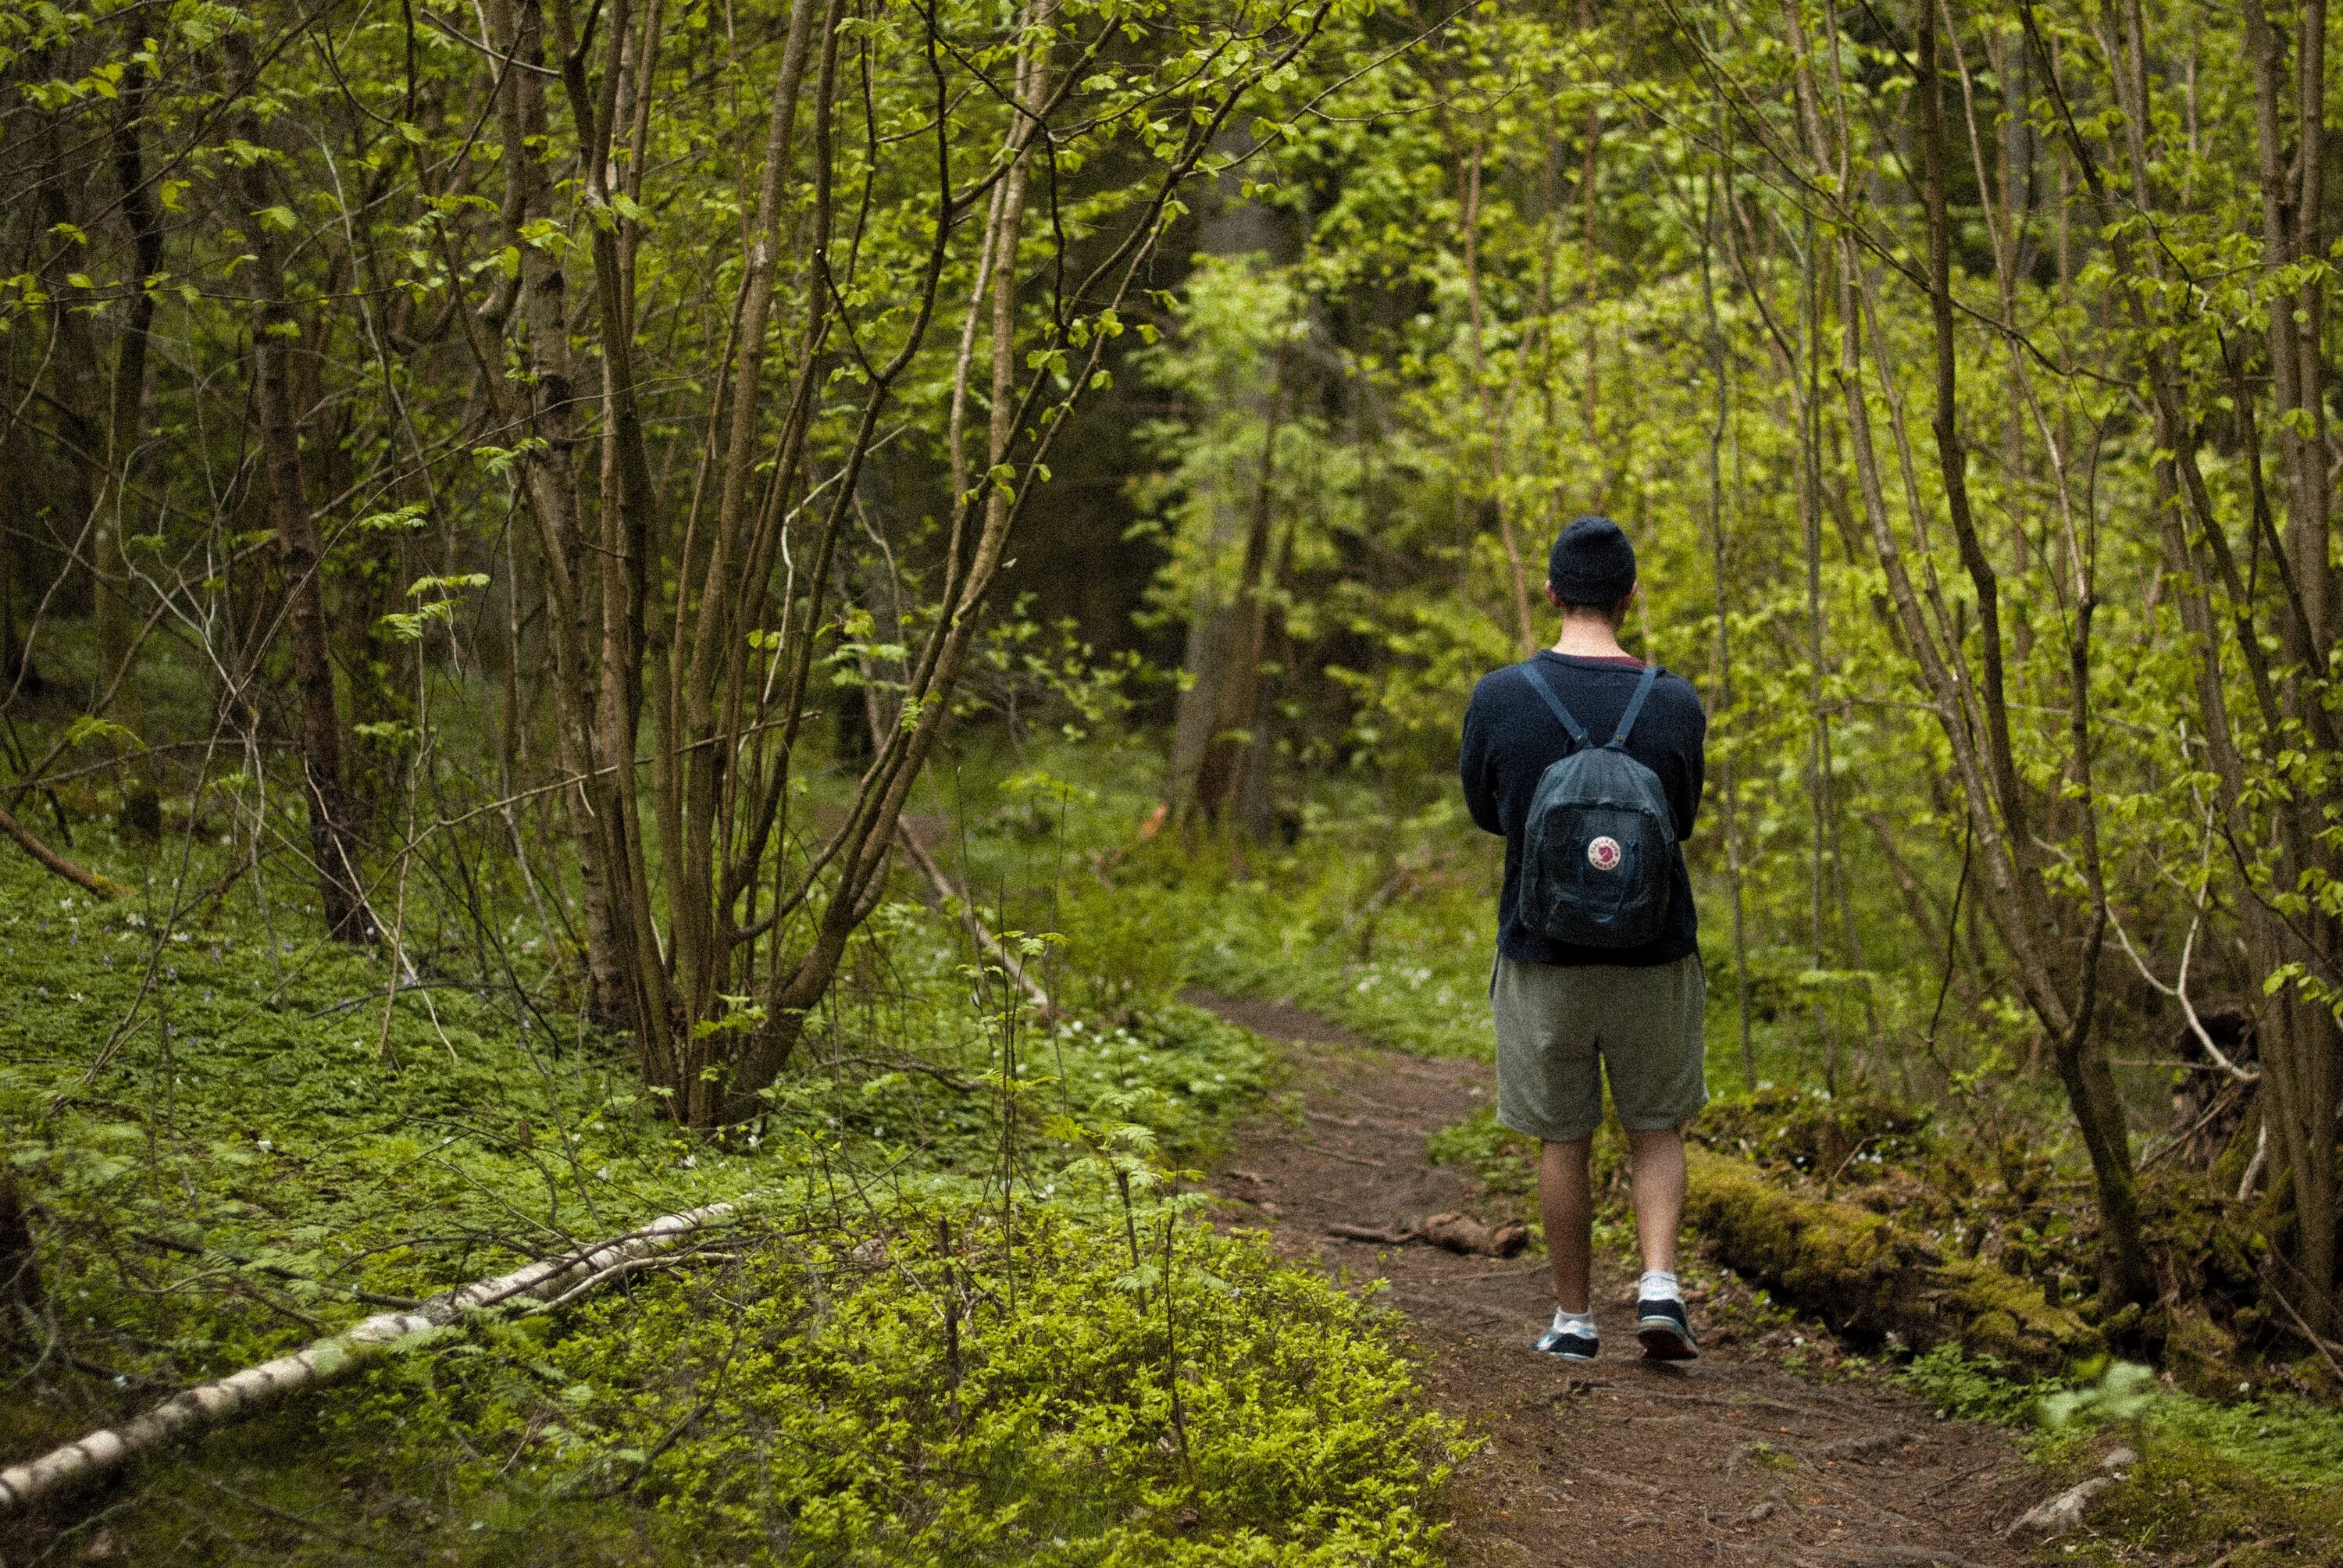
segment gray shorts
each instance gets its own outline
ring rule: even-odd
[[[1546,1141],[1573,1142],[1591,1137],[1602,1120],[1602,1080],[1606,1074],[1620,1121],[1632,1131],[1676,1129],[1704,1105],[1704,974],[1697,953],[1674,962],[1650,967],[1544,965],[1497,957],[1490,985],[1497,1042],[1498,1121],[1507,1128]]]

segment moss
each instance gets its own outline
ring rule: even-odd
[[[2236,1341],[2198,1309],[2189,1308],[2172,1312],[2161,1362],[2177,1386],[2191,1393],[2216,1399],[2233,1394],[2239,1385]]]
[[[2094,1505],[2092,1525],[2103,1539],[2137,1543],[2163,1552],[2188,1549],[2221,1555],[2231,1568],[2258,1568],[2282,1563],[2343,1563],[2343,1542],[2337,1536],[2343,1516],[2331,1489],[2290,1487],[2276,1483],[2197,1434],[2154,1430],[2153,1423],[2146,1435],[2144,1460]]]
[[[1878,1092],[1826,1093],[1816,1088],[1788,1089],[1767,1086],[1745,1095],[1713,1101],[1701,1115],[1694,1134],[1701,1142],[1767,1169],[1833,1180],[1911,1161],[1922,1151],[1932,1118],[1927,1111],[1899,1103]]]
[[[1894,1338],[1916,1349],[1956,1342],[1969,1352],[2023,1366],[2050,1371],[2103,1349],[2100,1334],[2071,1311],[2049,1302],[2037,1284],[1976,1260],[1945,1257],[1928,1240],[1857,1205],[1786,1191],[1747,1162],[1706,1149],[1689,1150],[1691,1178],[1687,1218],[1717,1259],[1855,1340],[1876,1343]]]

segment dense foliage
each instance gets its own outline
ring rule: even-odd
[[[2330,180],[2325,0],[1428,5],[1410,0],[324,0],[0,1],[0,1270],[15,1448],[401,1300],[717,1195],[768,1193],[740,1238],[628,1282],[639,1297],[460,1342],[369,1383],[362,1426],[414,1402],[401,1470],[351,1513],[387,1543],[444,1542],[470,1500],[511,1488],[510,1538],[590,1554],[597,1508],[647,1543],[721,1527],[783,1556],[930,1549],[929,1487],[995,1553],[1373,1556],[1423,1551],[1438,1452],[1369,1313],[1176,1222],[1178,1164],[1265,1082],[1256,1048],[1175,1002],[1183,982],[1294,998],[1406,1050],[1481,1052],[1494,849],[1462,819],[1449,770],[1471,682],[1552,635],[1538,588],[1544,541],[1581,510],[1616,516],[1644,563],[1628,645],[1694,678],[1711,714],[1707,809],[1691,846],[1713,1007],[1711,1141],[1787,1194],[1897,1203],[1963,1262],[2023,1280],[2195,1392],[2333,1399],[2343,1338],[2343,940],[2329,316],[2343,183]],[[936,1426],[932,1378],[856,1362],[840,1330],[904,1342],[958,1289],[999,1401]],[[673,1380],[752,1322],[762,1354],[840,1387],[836,1433],[780,1393],[699,1414]],[[1189,1297],[1214,1355],[1167,1460],[1157,1335]],[[1315,1404],[1328,1458],[1302,1488],[1252,1450]],[[804,1449],[762,1489],[709,1468],[763,1432]],[[834,1441],[870,1471],[819,1520],[789,1511],[830,1483],[805,1452]],[[1440,1151],[1518,1187],[1520,1151],[1470,1126]],[[1040,1355],[1088,1368],[1079,1410],[1017,1381]],[[833,1309],[793,1270],[875,1244]],[[1027,1431],[1057,1456],[1001,1493],[989,1466]],[[290,1484],[263,1441],[227,1487]],[[322,1493],[254,1520],[339,1515]]]

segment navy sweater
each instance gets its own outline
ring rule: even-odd
[[[1678,960],[1696,951],[1696,914],[1688,873],[1678,857],[1664,932],[1651,943],[1626,949],[1596,949],[1557,942],[1520,922],[1517,909],[1525,819],[1534,792],[1544,769],[1571,749],[1567,734],[1520,668],[1493,671],[1477,683],[1464,719],[1460,767],[1465,799],[1477,825],[1505,839],[1504,875],[1499,907],[1499,952],[1512,960],[1553,965],[1651,966]],[[1662,671],[1624,749],[1655,773],[1666,791],[1680,843],[1693,831],[1704,786],[1705,716],[1693,687],[1680,677]],[[1641,676],[1637,661],[1565,656],[1544,649],[1534,657],[1558,696],[1596,744],[1609,740]]]

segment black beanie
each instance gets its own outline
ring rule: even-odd
[[[1550,552],[1549,581],[1557,598],[1565,605],[1607,608],[1625,598],[1636,584],[1636,561],[1634,547],[1618,525],[1607,518],[1592,515],[1576,518],[1563,530]]]

